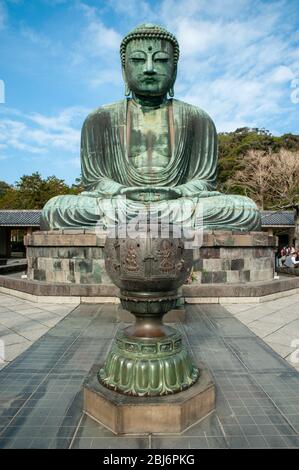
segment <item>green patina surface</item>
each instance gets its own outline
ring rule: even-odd
[[[42,229],[95,227],[99,223],[105,228],[127,220],[143,212],[166,218],[171,222],[183,224],[191,221],[192,227],[201,226],[196,209],[201,204],[204,229],[212,229],[248,231],[260,229],[260,214],[254,202],[246,197],[224,195],[216,191],[217,165],[217,136],[215,126],[211,118],[201,109],[173,98],[179,52],[179,47],[174,35],[155,25],[140,25],[123,39],[120,48],[126,99],[97,109],[88,116],[83,125],[81,143],[81,160],[82,178],[86,191],[78,196],[61,196],[51,199],[42,210]],[[107,386],[126,394],[141,396],[163,395],[180,391],[190,387],[198,378],[199,374],[182,342],[181,334],[174,332],[161,338],[126,337],[124,332],[119,332],[103,367],[99,372],[99,380]],[[213,274],[209,282],[225,282],[227,274],[223,270]],[[80,260],[80,272],[85,274],[90,272],[92,265]],[[74,278],[76,272],[74,262],[69,260],[70,277]],[[136,306],[137,311],[148,308],[144,301]],[[203,273],[203,277],[211,277],[212,273]],[[135,306],[129,305],[129,310],[134,311]]]
[[[113,344],[103,368],[99,371],[98,376],[99,380],[108,387],[126,394],[136,396],[150,396],[165,395],[178,392],[188,388],[199,378],[199,372],[193,363],[190,356],[182,343],[182,336],[174,329],[173,334],[163,338],[142,339],[138,338],[128,338],[121,330],[117,335],[116,340]]]
[[[88,116],[82,128],[81,151],[82,178],[86,191],[78,196],[59,196],[50,200],[44,208],[42,216],[42,228],[47,229],[94,227],[99,223],[105,228],[116,223],[120,216],[130,218],[145,210],[164,216],[170,216],[174,222],[186,222],[190,220],[196,227],[195,208],[198,203],[202,206],[204,228],[211,229],[248,231],[260,229],[260,214],[254,202],[246,197],[225,195],[215,191],[217,172],[217,136],[213,120],[201,109],[173,98],[173,89],[176,77],[179,47],[175,37],[164,29],[154,25],[141,25],[126,36],[121,43],[121,58],[127,98],[116,103],[98,108]],[[114,215],[117,207],[118,215]]]
[[[95,282],[99,284],[102,282],[102,270],[100,265],[96,264],[94,267],[92,275],[92,280],[89,282]],[[82,278],[84,279],[86,277],[82,276],[81,275],[81,280]]]

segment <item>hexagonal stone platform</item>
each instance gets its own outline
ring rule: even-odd
[[[215,407],[215,387],[210,373],[204,364],[199,363],[200,378],[193,386],[182,392],[171,395],[156,397],[137,397],[127,396],[108,389],[98,382],[96,375],[100,365],[94,367],[84,386],[84,411],[92,418],[109,428],[116,434],[159,433],[180,433],[209,414]]]

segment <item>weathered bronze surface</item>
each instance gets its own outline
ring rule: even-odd
[[[83,183],[87,191],[78,196],[61,196],[51,199],[44,208],[42,215],[42,229],[97,227],[105,229],[130,223],[141,214],[146,214],[146,220],[159,220],[171,226],[248,231],[260,229],[260,214],[254,202],[245,197],[223,195],[216,190],[217,156],[217,136],[214,122],[203,110],[173,98],[179,52],[177,40],[172,34],[159,26],[147,24],[139,26],[123,39],[120,49],[126,99],[114,104],[101,107],[88,116],[83,126],[81,145],[81,164]],[[98,374],[99,381],[108,388],[133,396],[150,396],[165,395],[186,389],[199,379],[199,372],[182,342],[179,332],[163,324],[162,316],[176,306],[177,291],[190,273],[192,262],[191,252],[185,251],[182,238],[176,238],[171,230],[168,236],[153,237],[148,229],[142,236],[107,238],[105,251],[107,272],[120,288],[122,306],[137,317],[134,325],[118,333],[103,367]]]
[[[191,387],[182,392],[164,396],[147,396],[138,398],[128,395],[122,395],[102,385],[97,379],[95,375],[98,365],[94,365],[84,385],[84,411],[91,417],[118,434],[162,433],[167,434],[180,433],[209,414],[215,407],[215,387],[211,374],[203,363],[196,364],[200,371],[200,379]]]
[[[120,288],[122,293],[129,292],[141,300],[146,292],[146,296],[154,298],[163,293],[164,296],[173,296],[176,292],[177,288],[182,285],[190,273],[193,261],[193,255],[192,250],[185,250],[183,240],[177,237],[176,239],[170,224],[168,236],[164,236],[154,237],[149,229],[147,233],[143,231],[132,239],[128,237],[122,238],[107,238],[105,246],[105,266],[107,272],[115,284]]]
[[[192,250],[186,250],[182,239],[176,238],[172,225],[167,236],[154,237],[148,225],[148,230],[141,233],[133,239],[129,238],[107,238],[105,249],[105,266],[108,274],[121,291],[120,297],[123,308],[134,314],[136,318],[135,324],[118,332],[104,366],[99,372],[98,376],[101,383],[109,388],[129,395],[142,396],[164,395],[181,391],[191,386],[199,378],[199,373],[182,341],[182,335],[175,329],[163,324],[162,318],[165,313],[176,307],[178,296],[177,290],[189,276],[193,262]]]
[[[224,195],[216,191],[217,159],[217,136],[213,120],[201,109],[173,98],[179,52],[179,46],[174,36],[161,27],[153,25],[141,25],[126,36],[121,43],[121,59],[127,99],[98,108],[87,117],[82,129],[81,152],[81,163],[83,183],[87,191],[78,196],[59,196],[50,200],[44,208],[42,216],[42,229],[95,227],[99,223],[104,229],[124,218],[130,219],[144,209],[170,217],[173,222],[185,223],[189,220],[197,228],[194,206],[202,204],[204,229],[253,231],[260,229],[260,214],[254,202],[247,197]]]

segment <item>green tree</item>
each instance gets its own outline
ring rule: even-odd
[[[11,187],[8,183],[5,182],[0,180],[0,198],[4,196],[5,194]]]
[[[239,177],[244,167],[244,160],[246,155],[251,151],[257,151],[266,153],[277,154],[284,149],[293,152],[299,152],[299,135],[288,133],[281,136],[274,136],[266,129],[242,127],[232,132],[218,133],[219,143],[218,177],[217,181],[218,189],[223,192],[228,192],[236,194],[248,194],[252,192],[248,187],[245,188]],[[0,209],[41,209],[48,200],[56,195],[71,194],[78,194],[84,190],[82,182],[81,174],[70,187],[65,182],[65,181],[54,176],[43,179],[39,173],[34,173],[31,175],[23,175],[14,187],[0,180]],[[280,202],[276,195],[273,200],[273,206]],[[271,204],[269,198],[266,197],[265,207]],[[282,172],[284,166],[282,157],[281,163],[282,165]],[[233,177],[238,173],[237,180]],[[285,203],[286,198],[282,197]]]
[[[0,199],[0,209],[20,209],[19,205],[18,194],[17,190],[13,187],[10,187],[3,195]]]
[[[49,199],[59,194],[66,194],[69,189],[64,181],[52,176],[44,180],[38,172],[31,175],[23,175],[16,184],[16,188],[18,193],[19,207],[21,209],[41,209]]]
[[[64,180],[60,179],[55,176],[51,176],[43,179],[40,174],[37,172],[30,175],[23,175],[14,187],[9,187],[9,188],[0,199],[0,209],[42,209],[48,200],[57,195],[74,194],[78,194],[81,190],[81,183],[73,184],[71,187],[66,184]]]
[[[79,178],[78,176],[75,180],[75,183],[72,184],[71,189],[73,194],[78,194],[85,190],[84,185],[83,187],[82,177],[81,173]]]
[[[291,207],[299,203],[299,151],[293,151],[282,149],[274,153],[270,151],[250,150],[244,157],[242,161],[242,168],[235,173],[227,182],[228,189],[234,189],[245,195],[250,197],[256,202],[260,209],[281,209],[287,207]]]
[[[237,129],[233,132],[219,133],[219,155],[218,178],[218,188],[222,191],[227,191],[227,181],[233,177],[235,173],[242,169],[244,156],[251,150],[276,153],[280,150],[284,148],[288,150],[295,151],[299,150],[299,135],[285,134],[279,137],[273,136],[267,129],[251,128],[244,127]],[[243,194],[242,189],[237,186],[233,188],[236,194]]]

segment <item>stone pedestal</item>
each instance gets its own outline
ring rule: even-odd
[[[215,387],[210,373],[203,363],[199,363],[200,376],[197,382],[185,391],[161,397],[131,397],[113,391],[106,388],[98,382],[96,375],[99,366],[94,366],[84,386],[84,412],[117,434],[156,433],[180,433],[190,426],[206,416],[215,409]]]
[[[28,270],[27,275],[30,280],[44,281],[59,284],[63,283],[80,284],[112,284],[106,273],[104,265],[104,248],[106,237],[97,235],[94,231],[80,230],[57,230],[46,232],[36,232],[27,236],[25,242],[27,247]]]
[[[28,264],[28,279],[56,284],[66,283],[76,285],[112,285],[104,266],[104,255],[105,235],[97,236],[95,232],[86,230],[64,231],[59,230],[47,232],[36,232],[26,237]],[[255,232],[243,233],[215,231],[204,233],[202,246],[194,250],[194,277],[192,285],[201,284],[234,284],[273,280],[275,258],[274,254],[277,244],[277,238],[264,232]]]
[[[236,284],[242,282],[251,282],[272,280],[274,275],[275,261],[275,253],[277,245],[277,238],[264,232],[250,232],[245,234],[241,232],[220,232],[216,231],[211,233],[205,233],[203,237],[203,243],[201,247],[194,250],[194,275],[193,284]]]

